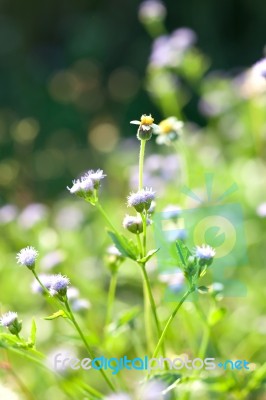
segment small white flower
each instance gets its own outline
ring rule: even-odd
[[[106,176],[103,172],[103,170],[98,169],[97,171],[91,170],[86,173],[81,179],[82,181],[91,180],[93,185],[95,189],[97,189],[99,185],[101,180],[105,178]]]
[[[197,258],[205,260],[209,260],[213,258],[214,257],[216,253],[214,249],[211,246],[203,244],[202,246],[196,246],[195,254]]]
[[[145,208],[145,210],[149,210],[150,207],[152,202],[155,198],[155,192],[150,188],[144,188],[146,189],[142,189],[135,193],[131,193],[128,197],[128,206],[134,207],[138,212],[142,212]]]
[[[119,251],[115,245],[112,245],[108,247],[107,250],[107,254],[110,255],[120,257],[122,256],[121,252]]]
[[[34,268],[35,262],[38,255],[38,253],[35,249],[34,247],[30,246],[27,247],[22,249],[17,255],[17,263],[26,266],[31,269]]]
[[[50,292],[51,296],[55,296],[59,295],[60,296],[64,296],[67,292],[68,285],[70,284],[69,278],[60,274],[55,274],[57,275],[52,275],[51,280],[51,284],[49,292]]]
[[[144,232],[143,231],[143,224],[142,220],[140,216],[134,216],[126,215],[123,221],[123,227],[132,233],[136,233],[135,234]]]
[[[156,140],[157,144],[163,144],[170,145],[170,144],[178,139],[182,133],[182,129],[184,125],[182,121],[180,121],[175,117],[170,117],[160,122],[156,129],[154,130],[154,134],[157,134],[158,136]]]
[[[151,138],[154,128],[156,128],[158,126],[152,122],[154,122],[154,118],[150,115],[143,114],[140,119],[141,120],[134,120],[130,122],[132,124],[139,125],[138,131],[137,134],[137,138],[140,140],[148,140]]]
[[[17,319],[18,318],[18,314],[15,312],[10,311],[2,315],[2,317],[0,319],[0,324],[3,326],[8,327],[12,325]]]

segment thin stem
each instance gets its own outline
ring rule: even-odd
[[[111,322],[112,318],[113,309],[114,305],[115,296],[117,281],[117,272],[113,272],[111,276],[111,278],[109,288],[107,303],[106,325],[106,326]]]
[[[99,202],[98,201],[95,205],[100,212],[107,223],[112,230],[118,235],[119,235],[118,231],[117,230],[114,226],[110,219],[109,218],[107,214]]]
[[[49,296],[50,296],[50,294],[48,290],[42,283],[37,274],[35,270],[33,270],[35,269],[31,270],[35,278],[38,282],[42,288],[45,293]]]
[[[140,191],[143,187],[143,176],[144,160],[145,150],[146,140],[141,140],[140,148],[139,159],[139,189]]]
[[[139,233],[137,233],[137,239],[140,255],[141,259],[144,255],[144,253],[142,248],[142,244],[141,242]]]
[[[158,337],[160,337],[162,333],[157,313],[156,307],[149,280],[146,269],[145,264],[140,264],[143,275],[145,285],[149,299],[149,300],[157,329]],[[162,345],[162,351],[164,358],[165,356],[165,352],[164,345]]]
[[[67,310],[69,314],[70,318],[74,325],[87,350],[90,357],[91,359],[95,358],[94,354],[87,341],[84,335],[75,318],[71,309],[67,297],[64,302]],[[109,379],[105,373],[103,369],[100,369],[100,372],[110,388],[115,392],[115,388],[112,383]],[[96,363],[97,365],[98,367],[98,363]]]
[[[153,354],[152,353],[152,349],[154,344],[153,336],[153,333],[151,321],[150,308],[150,304],[149,295],[145,281],[144,279],[143,282],[143,294],[144,318],[144,322],[146,337],[146,343],[149,355]]]
[[[158,354],[160,349],[163,345],[163,342],[167,332],[175,316],[182,305],[186,299],[192,292],[194,290],[190,289],[183,295],[183,296],[177,306],[174,310],[169,318],[161,335],[155,349],[152,357],[155,358],[156,358]]]
[[[143,251],[145,257],[146,254],[146,250],[147,234],[147,215],[145,211],[142,211],[144,212],[140,214],[142,219],[143,227]]]

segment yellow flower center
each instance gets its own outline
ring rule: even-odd
[[[153,124],[154,120],[151,115],[144,115],[146,114],[142,115],[140,121],[142,126],[143,125],[149,125]]]
[[[161,121],[159,124],[160,131],[164,134],[166,134],[170,133],[173,129],[172,123],[167,120],[168,119]]]

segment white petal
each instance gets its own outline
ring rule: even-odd
[[[129,122],[131,123],[130,124],[140,125],[140,121],[134,120]]]

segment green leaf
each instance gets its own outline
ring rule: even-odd
[[[132,239],[129,239],[125,237],[125,236],[121,234],[117,234],[112,231],[108,231],[108,233],[117,248],[121,253],[123,256],[134,260],[137,260],[138,256],[138,249],[135,243],[134,243]]]
[[[36,323],[34,319],[32,319],[31,332],[29,340],[32,345],[34,346],[36,342],[36,334],[37,328]]]
[[[210,289],[206,286],[200,286],[197,288],[200,293],[207,293],[209,290]]]
[[[146,256],[144,256],[143,258],[136,260],[140,263],[145,263],[150,260],[153,256],[155,254],[159,251],[159,247],[158,249],[154,249],[149,251]]]
[[[209,315],[208,320],[209,325],[212,326],[216,325],[225,315],[226,313],[226,308],[220,307],[222,308],[217,308],[212,310]]]
[[[186,266],[188,258],[191,256],[191,253],[188,248],[181,240],[177,240],[176,242],[176,246],[179,260],[183,265],[184,266]]]
[[[111,323],[108,327],[108,331],[109,333],[113,333],[117,331],[120,328],[124,326],[129,324],[131,322],[140,314],[141,310],[139,306],[136,306],[120,314],[117,320]]]
[[[67,317],[66,313],[62,310],[60,310],[56,312],[50,316],[43,318],[46,320],[52,320],[60,317],[67,318]]]

